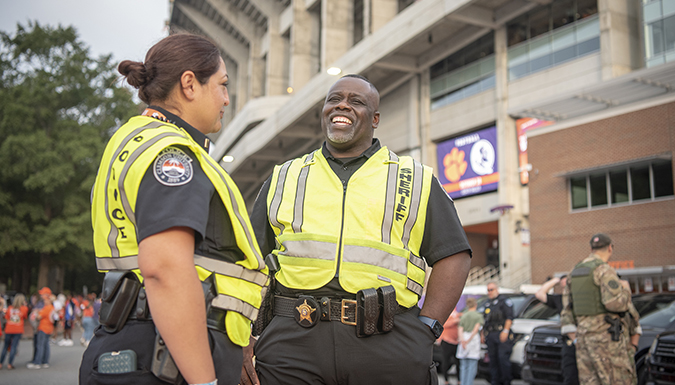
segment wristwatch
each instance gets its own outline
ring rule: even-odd
[[[434,319],[424,316],[418,316],[418,319],[429,327],[432,333],[433,333],[436,338],[440,337],[444,329],[441,323],[438,321]]]

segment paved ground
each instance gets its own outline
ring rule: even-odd
[[[15,359],[15,369],[10,371],[6,369],[7,357],[5,363],[0,371],[0,385],[76,385],[78,382],[78,375],[81,358],[85,348],[78,343],[81,336],[81,331],[75,330],[73,334],[75,345],[71,347],[62,347],[54,344],[50,345],[51,350],[50,359],[50,368],[35,370],[27,369],[26,364],[31,360],[33,350],[32,339],[22,339],[19,346],[19,350]],[[484,380],[478,379],[473,383],[476,385],[487,385],[490,383]],[[451,376],[450,381],[450,385],[456,385],[457,381],[455,376]],[[521,385],[526,383],[520,381],[513,381],[512,385]],[[443,376],[439,374],[439,384],[443,385],[444,381]],[[450,373],[454,374],[454,367]]]
[[[50,367],[46,369],[27,369],[26,364],[32,359],[33,349],[33,339],[22,339],[14,362],[15,370],[9,370],[6,368],[8,356],[0,372],[0,385],[76,385],[78,382],[79,365],[85,348],[79,344],[79,340],[82,332],[76,329],[73,333],[74,346],[70,347],[62,347],[52,344],[50,346]],[[4,345],[4,335],[2,339]]]

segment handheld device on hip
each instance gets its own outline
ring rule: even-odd
[[[98,360],[98,373],[104,373],[116,374],[133,372],[137,370],[137,356],[134,350],[123,350],[121,351],[117,351],[102,353]]]
[[[178,384],[182,383],[183,379],[164,341],[157,331],[153,353],[153,360],[151,366],[151,373],[164,382],[172,384]]]

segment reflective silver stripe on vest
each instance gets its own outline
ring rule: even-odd
[[[212,306],[221,309],[230,311],[234,311],[241,314],[253,322],[257,317],[258,309],[251,305],[246,302],[236,298],[222,294],[218,294],[211,302]]]
[[[344,251],[342,259],[345,262],[353,262],[381,267],[405,276],[407,275],[407,259],[399,256],[388,253],[382,250],[375,249],[370,247],[350,245],[344,245]]]
[[[305,163],[301,169],[298,179],[296,192],[294,206],[294,216],[292,224],[292,228],[295,233],[300,233],[301,231],[303,220],[304,201],[308,175],[310,168],[305,166],[312,161],[316,150],[307,156]]]
[[[407,288],[411,291],[415,293],[419,296],[421,296],[423,291],[423,289],[422,285],[421,285],[409,278],[408,279],[407,284]]]
[[[119,257],[96,257],[96,265],[98,270],[131,270],[139,268],[138,263],[138,256],[134,255],[135,256]]]
[[[413,161],[414,166],[413,177],[413,181],[411,189],[411,200],[410,204],[409,215],[404,226],[404,230],[402,236],[402,242],[405,248],[408,249],[408,243],[412,229],[416,221],[420,205],[423,180],[423,168],[422,164],[416,161]]]
[[[266,284],[268,276],[267,275],[256,270],[247,269],[242,266],[229,262],[199,255],[194,255],[194,264],[210,271],[221,275],[240,279],[257,284],[257,285],[262,286]]]
[[[252,232],[246,224],[245,219],[241,216],[240,209],[236,200],[234,192],[226,181],[225,177],[223,174],[224,171],[206,152],[202,157],[219,175],[223,183],[227,188],[231,206],[233,207],[234,213],[242,229],[246,235],[247,241],[250,246],[250,248],[257,260],[259,270],[263,269],[265,266],[264,260],[258,250],[254,246],[256,241]]]
[[[385,209],[382,226],[382,243],[391,244],[391,232],[393,224],[396,204],[395,200],[396,192],[396,185],[398,174],[398,170],[399,166],[398,161],[399,159],[397,155],[391,151],[389,151],[390,161],[388,168],[388,173],[386,189]]]
[[[284,230],[284,226],[278,222],[278,214],[283,194],[283,189],[288,170],[292,163],[292,159],[283,164],[280,170],[275,189],[275,193],[270,205],[269,213],[269,217],[271,225],[279,229],[282,234]]]
[[[425,271],[426,267],[426,265],[425,261],[421,258],[411,253],[410,252],[409,258],[410,262],[415,266],[419,268],[424,271]]]
[[[130,204],[127,196],[125,192],[124,182],[130,168],[142,153],[162,139],[169,137],[184,137],[178,133],[172,132],[166,133],[162,133],[152,138],[140,146],[129,156],[122,169],[118,178],[118,190],[120,194],[120,198],[126,214],[128,215],[130,221],[136,226],[135,214]]]
[[[112,257],[119,257],[119,251],[116,245],[116,242],[118,234],[118,230],[111,219],[108,200],[107,188],[109,184],[111,175],[113,168],[112,166],[114,162],[118,157],[127,143],[141,132],[147,129],[153,129],[161,126],[165,123],[154,121],[144,126],[138,128],[134,130],[122,140],[121,145],[116,148],[108,166],[108,173],[106,177],[104,195],[104,204],[106,217],[111,226],[110,232],[108,236],[108,244],[111,250]]]
[[[304,240],[300,241],[284,241],[283,246],[286,250],[278,252],[281,255],[295,257],[329,260],[334,260],[335,258],[337,244],[330,242],[324,242],[308,240]]]

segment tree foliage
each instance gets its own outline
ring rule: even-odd
[[[38,259],[47,257],[52,263],[67,268],[93,264],[93,249],[90,216],[90,193],[104,146],[111,133],[137,111],[130,91],[120,85],[110,55],[92,58],[73,27],[51,27],[29,22],[27,28],[19,24],[15,33],[11,34],[0,31],[0,256],[0,270],[20,268],[11,264],[31,262],[34,267]],[[6,280],[8,274],[0,273],[0,280]]]

